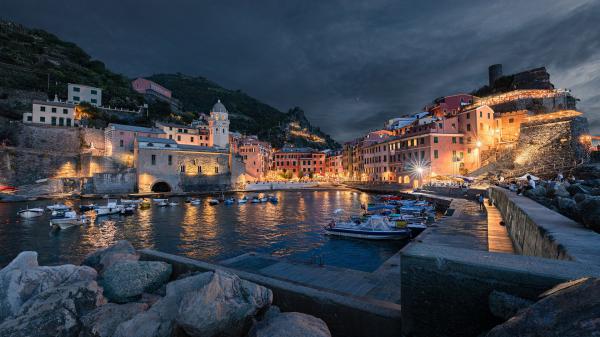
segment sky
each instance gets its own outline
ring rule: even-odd
[[[555,87],[571,89],[579,99],[578,109],[586,113],[592,133],[600,134],[600,3],[596,0],[411,1],[391,0],[348,1],[266,0],[254,1],[144,0],[67,1],[63,0],[0,0],[0,18],[47,30],[63,39],[77,43],[94,58],[101,60],[112,70],[130,77],[176,72],[205,77],[230,89],[239,89],[283,111],[295,106],[303,107],[309,120],[339,141],[346,141],[382,126],[387,119],[417,112],[436,97],[470,91],[487,83],[487,66],[501,62],[506,74],[546,65]]]

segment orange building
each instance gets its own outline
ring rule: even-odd
[[[271,168],[275,173],[284,175],[290,177],[295,177],[300,178],[305,177],[324,176],[326,170],[325,153],[309,148],[295,148],[287,147],[273,153],[273,162]]]

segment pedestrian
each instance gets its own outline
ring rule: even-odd
[[[564,180],[564,176],[563,176],[562,172],[559,171],[557,175],[556,181],[557,180],[558,182],[562,182]]]
[[[483,211],[484,209],[484,198],[483,194],[479,194],[478,197],[478,202],[480,210]]]

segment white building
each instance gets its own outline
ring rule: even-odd
[[[230,122],[228,119],[228,112],[224,105],[218,100],[211,110],[210,114],[209,123],[209,142],[210,146],[214,146],[224,148],[229,144],[229,126]]]
[[[68,83],[68,102],[76,104],[83,102],[87,102],[94,106],[102,106],[102,89],[85,85],[80,84],[76,84]]]
[[[55,97],[55,101],[47,101],[33,100],[32,105],[32,112],[23,113],[23,123],[29,123],[44,124],[58,126],[77,126],[79,121],[75,113],[75,105],[67,102],[60,102]]]

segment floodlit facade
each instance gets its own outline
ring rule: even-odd
[[[228,112],[225,106],[224,106],[219,99],[218,102],[212,107],[208,121],[209,131],[209,146],[213,146],[222,148],[226,148],[229,143],[229,125]]]
[[[97,107],[102,106],[102,90],[101,88],[89,86],[81,84],[76,84],[68,83],[68,98],[67,100],[69,103],[78,104],[85,102]]]
[[[23,113],[23,123],[39,124],[43,124],[55,126],[62,126],[69,127],[78,126],[79,122],[75,109],[75,105],[67,102],[61,102],[56,99],[53,101],[32,100],[32,112]]]

